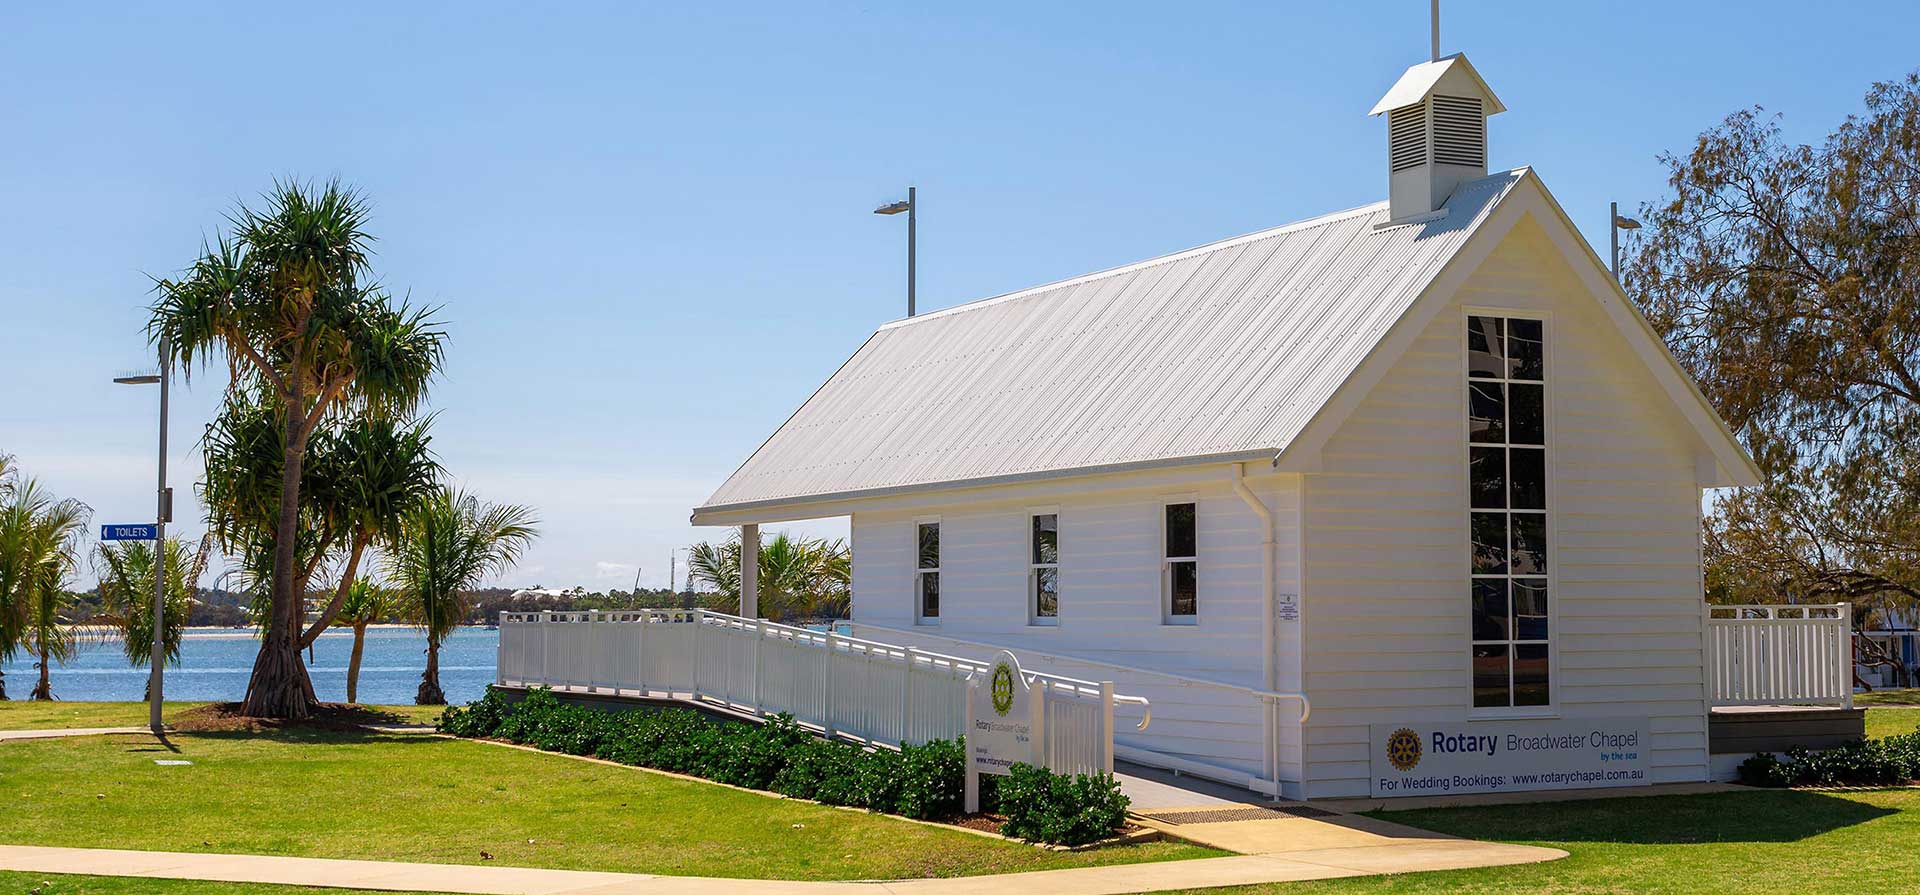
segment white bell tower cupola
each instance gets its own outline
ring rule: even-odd
[[[1487,176],[1487,118],[1506,109],[1462,53],[1454,54],[1410,67],[1368,114],[1387,115],[1390,219],[1397,223],[1439,211],[1457,186]]]

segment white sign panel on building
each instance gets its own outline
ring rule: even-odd
[[[1371,727],[1371,792],[1374,797],[1432,796],[1449,794],[1635,786],[1648,784],[1648,720],[1640,718],[1558,719],[1437,723],[1378,724]]]

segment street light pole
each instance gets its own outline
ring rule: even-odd
[[[158,453],[158,480],[156,504],[156,535],[154,556],[155,584],[153,615],[153,641],[150,659],[149,727],[156,736],[163,735],[162,708],[163,704],[164,652],[164,637],[166,594],[165,570],[166,523],[171,521],[171,495],[167,483],[167,444],[169,403],[168,340],[162,335],[160,346]]]
[[[1634,219],[1621,216],[1618,212],[1618,203],[1613,201],[1610,205],[1610,237],[1611,251],[1610,270],[1618,283],[1620,279],[1619,230],[1636,230],[1641,228],[1641,223]]]
[[[908,286],[907,293],[909,317],[914,316],[916,312],[916,219],[917,212],[916,187],[910,185],[908,195]]]
[[[907,199],[890,203],[875,209],[873,213],[883,215],[893,215],[906,212],[908,221],[907,308],[907,317],[913,317],[916,312],[916,236],[917,189],[910,185]]]
[[[157,736],[163,735],[164,727],[162,717],[163,701],[166,585],[165,576],[166,524],[172,517],[171,492],[167,485],[167,450],[169,394],[168,358],[170,341],[163,334],[159,344],[159,373],[149,375],[132,375],[114,378],[115,383],[141,385],[158,384],[160,388],[158,438],[158,485],[156,494],[155,535],[152,565],[155,577],[149,687],[150,729]]]

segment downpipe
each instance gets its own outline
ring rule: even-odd
[[[1245,483],[1245,463],[1234,463],[1229,466],[1229,480],[1234,491],[1261,520],[1263,528],[1262,552],[1263,660],[1263,688],[1272,692],[1277,685],[1275,647],[1276,640],[1275,619],[1276,570],[1274,554],[1276,547],[1276,522],[1272,509]],[[1267,734],[1266,767],[1268,779],[1274,781],[1274,797],[1278,800],[1280,787],[1278,750],[1277,709],[1275,700],[1263,700],[1264,723]]]

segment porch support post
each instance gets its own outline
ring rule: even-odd
[[[759,527],[756,522],[740,525],[741,551],[741,577],[739,615],[748,618],[759,618],[758,595],[758,571],[760,547]]]

